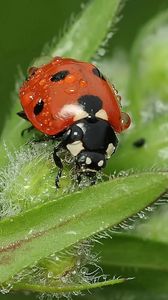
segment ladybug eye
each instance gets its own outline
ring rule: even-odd
[[[65,79],[66,76],[70,74],[71,73],[67,70],[63,70],[63,71],[58,72],[52,75],[51,79],[49,79],[53,82],[57,82],[61,80]]]
[[[37,103],[34,108],[34,114],[36,115],[40,114],[43,109],[44,105],[44,102],[41,98]]]
[[[104,80],[106,80],[102,73],[99,71],[99,69],[95,67],[95,68],[92,69],[93,74],[100,78]]]

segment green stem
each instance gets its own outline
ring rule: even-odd
[[[75,22],[69,29],[58,43],[52,47],[48,54],[51,56],[61,56],[72,57],[76,59],[84,60],[89,61],[93,56],[97,50],[101,43],[107,36],[108,31],[112,31],[112,23],[115,23],[116,16],[119,10],[121,2],[124,1],[116,0],[105,1],[103,0],[95,0],[89,2],[85,9]],[[111,34],[108,36],[111,37]]]
[[[88,290],[100,287],[111,285],[113,285],[125,282],[128,279],[121,278],[123,279],[106,280],[108,281],[101,282],[82,284],[62,286],[57,286],[59,287],[53,286],[49,286],[35,285],[23,283],[20,283],[14,284],[12,290],[16,291],[25,290],[35,292],[57,293],[74,292],[85,290]]]

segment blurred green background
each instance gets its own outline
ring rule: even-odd
[[[51,41],[54,36],[58,36],[64,29],[64,25],[68,26],[71,15],[77,15],[81,9],[81,4],[89,2],[86,0],[76,0],[66,1],[50,0],[46,1],[42,0],[27,0],[3,1],[1,0],[0,9],[0,82],[0,131],[2,130],[5,119],[9,116],[10,108],[12,104],[11,94],[14,89],[15,81],[18,75],[18,68],[21,68],[25,73],[28,66],[34,57],[38,57],[43,47],[46,43]],[[168,0],[127,0],[121,13],[122,17],[116,26],[116,31],[115,35],[109,44],[108,50],[106,55],[111,56],[116,48],[123,48],[129,53],[130,50],[137,33],[143,24],[160,11],[164,11],[168,6]],[[20,296],[12,294],[10,295],[0,295],[0,299],[24,299],[23,295]],[[95,299],[106,299],[105,295],[111,289],[107,288],[105,293],[102,292],[101,298],[97,295]],[[129,292],[125,291],[126,299],[135,300]],[[35,299],[35,296],[29,295],[25,299]],[[114,299],[120,299],[118,293],[115,298],[115,287],[114,289]],[[122,286],[121,291],[125,288]],[[104,1],[111,1],[109,0],[101,0]]]

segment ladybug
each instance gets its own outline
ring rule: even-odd
[[[129,127],[131,122],[129,115],[121,110],[121,98],[114,86],[110,84],[96,66],[87,62],[83,62],[68,58],[55,57],[50,62],[39,67],[31,67],[28,72],[28,77],[21,87],[19,94],[23,111],[18,113],[19,116],[31,122],[32,126],[49,137],[56,139],[61,138],[61,142],[54,148],[53,157],[56,165],[59,169],[55,182],[57,187],[59,187],[59,179],[62,173],[63,165],[57,154],[62,147],[68,149],[74,158],[76,167],[78,173],[84,173],[89,176],[93,176],[96,172],[105,167],[107,159],[115,152],[118,142],[116,134],[121,132]]]

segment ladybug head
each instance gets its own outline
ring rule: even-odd
[[[105,155],[101,153],[88,151],[83,150],[78,154],[76,158],[76,162],[79,167],[83,172],[87,173],[89,174],[94,172],[92,171],[98,171],[102,168],[105,167],[106,163]]]

